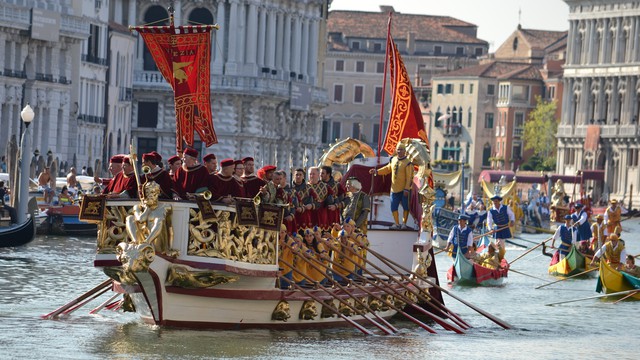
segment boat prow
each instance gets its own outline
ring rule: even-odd
[[[602,260],[599,267],[599,283],[596,290],[599,292],[604,289],[604,293],[609,294],[633,290],[640,290],[640,278],[618,271],[611,266],[606,261]],[[637,292],[630,297],[636,300],[640,300],[640,292]]]

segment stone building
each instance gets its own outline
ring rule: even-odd
[[[586,181],[585,187],[593,187],[593,197],[595,201],[614,199],[624,202],[625,206],[636,208],[640,205],[640,170],[639,166],[640,134],[638,123],[640,111],[640,1],[623,1],[609,0],[596,2],[583,0],[564,0],[569,6],[570,27],[568,39],[567,60],[564,70],[564,96],[562,110],[562,120],[557,133],[558,145],[557,170],[563,174],[575,175],[578,171],[597,170],[604,172],[604,181]]]

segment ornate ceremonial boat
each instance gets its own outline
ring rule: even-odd
[[[450,282],[460,285],[475,286],[502,286],[508,275],[508,265],[504,258],[501,262],[501,268],[497,269],[493,269],[482,266],[468,259],[463,255],[458,246],[458,252],[453,264],[447,275]],[[490,242],[488,236],[483,236],[479,243],[478,249],[478,253],[485,252]]]
[[[609,294],[627,291],[636,289],[640,291],[640,278],[633,276],[622,271],[618,271],[604,261],[600,261],[599,270],[600,273],[596,289],[597,292],[602,292]],[[634,299],[640,300],[640,292],[637,292],[630,296]]]
[[[549,275],[565,277],[572,276],[591,269],[589,265],[590,258],[588,262],[584,254],[580,253],[576,248],[576,246],[572,246],[566,257],[559,261],[558,258],[559,257],[558,252],[555,253],[548,268]],[[584,276],[586,277],[590,276],[591,272]]]

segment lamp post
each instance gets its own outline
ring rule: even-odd
[[[461,177],[461,188],[460,192],[461,206],[460,214],[464,214],[465,208],[464,203],[465,205],[465,198],[464,193],[465,185],[464,180],[465,182],[464,173],[464,169],[465,157],[463,156],[462,155],[460,163]]]
[[[21,112],[21,117],[25,127],[21,140],[21,158],[18,188],[18,198],[17,221],[18,224],[23,224],[27,219],[28,208],[29,182],[31,146],[31,141],[29,131],[29,125],[34,120],[35,113],[28,103]]]

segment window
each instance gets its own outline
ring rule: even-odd
[[[471,108],[469,108],[468,113],[468,122],[467,126],[469,129],[472,125],[472,121],[473,117]]]
[[[444,85],[442,84],[438,84],[437,87],[437,94],[443,94],[444,92]]]
[[[489,129],[493,128],[494,118],[494,114],[492,113],[486,113],[485,116],[485,122],[484,127],[488,129]]]
[[[464,94],[464,84],[460,84],[459,87],[459,92],[460,94]]]
[[[514,143],[512,149],[512,153],[511,158],[514,160],[520,160],[522,155],[522,144],[518,143]]]
[[[473,94],[474,90],[474,84],[470,84],[469,89],[469,94]]]
[[[434,46],[434,55],[441,55],[442,53],[442,46]]]
[[[475,55],[478,56],[482,56],[483,54],[483,48],[479,47],[475,49]]]
[[[376,65],[376,73],[384,73],[384,62],[377,62]]]
[[[353,123],[352,130],[352,138],[360,140],[361,138],[361,136],[362,124],[358,123]]]
[[[344,71],[344,60],[336,60],[335,65],[335,71],[340,72]]]
[[[456,55],[460,56],[464,55],[464,48],[462,47],[456,47]]]
[[[489,84],[487,87],[487,95],[495,95],[495,84]]]
[[[453,85],[451,84],[446,84],[445,89],[445,94],[452,94],[453,92]]]
[[[322,133],[321,135],[322,143],[330,143],[331,141],[330,137],[329,139],[330,122],[327,120],[323,120],[322,125]]]
[[[340,128],[341,123],[339,122],[333,122],[332,127],[332,140],[339,139],[341,136],[341,126]]]
[[[377,86],[375,87],[374,104],[381,104],[382,100],[382,87]]]
[[[529,87],[526,85],[513,85],[512,88],[512,93],[511,97],[513,101],[517,101],[524,102],[528,101],[529,97]]]
[[[158,102],[138,102],[138,127],[155,128],[157,127],[158,113]]]
[[[363,102],[364,94],[364,86],[360,85],[355,85],[354,88],[354,103],[362,104],[364,101]]]
[[[340,103],[343,102],[343,85],[341,84],[337,84],[335,85],[334,86],[334,102]]]
[[[359,50],[360,48],[360,42],[358,41],[353,41],[352,44],[351,48],[354,50]]]
[[[357,61],[356,64],[356,72],[364,72],[365,66],[365,65],[364,61]]]
[[[555,86],[549,86],[548,91],[548,99],[551,100],[555,99]]]
[[[374,43],[373,51],[376,52],[381,52],[382,50],[382,44],[380,43]]]
[[[149,153],[153,151],[157,151],[157,143],[158,139],[156,138],[145,138],[139,137],[137,143],[137,147],[138,145],[137,151],[140,153]]]

